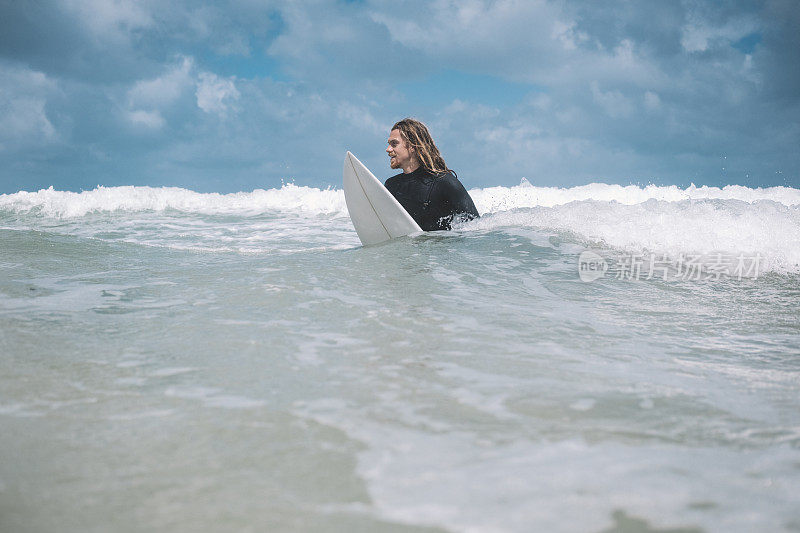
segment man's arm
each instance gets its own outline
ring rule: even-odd
[[[468,219],[478,218],[480,216],[476,208],[472,199],[460,181],[451,174],[439,179],[438,188],[439,195],[449,207],[451,213],[455,215],[458,214],[466,214]]]
[[[438,222],[439,229],[450,229],[450,224],[454,217],[460,216],[467,220],[480,217],[472,199],[460,181],[451,174],[437,178],[431,199],[432,219]]]

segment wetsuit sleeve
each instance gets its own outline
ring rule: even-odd
[[[431,200],[431,206],[436,208],[437,213],[432,213],[432,219],[439,221],[440,229],[450,229],[450,223],[454,217],[461,216],[467,220],[471,220],[480,216],[471,197],[458,179],[451,175],[446,176],[438,179],[437,178]]]

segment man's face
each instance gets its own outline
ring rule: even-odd
[[[388,141],[387,153],[390,158],[390,165],[391,169],[406,168],[412,163],[414,156],[414,149],[408,147],[402,138],[399,130],[395,129],[391,131]]]

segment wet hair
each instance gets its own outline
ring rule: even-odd
[[[453,171],[447,167],[444,160],[434,142],[425,124],[413,118],[406,118],[394,124],[391,130],[399,130],[401,137],[408,146],[414,148],[416,156],[421,166],[430,173],[439,174]]]

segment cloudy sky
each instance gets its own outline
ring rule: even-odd
[[[227,192],[280,186],[282,180],[302,185],[339,186],[344,152],[350,149],[382,179],[392,174],[383,151],[390,125],[407,115],[427,122],[449,165],[469,187],[518,184],[523,176],[535,185],[571,186],[590,182],[695,185],[800,186],[800,13],[796,0],[734,1],[598,1],[490,0],[298,1],[0,0],[0,194],[49,187],[70,191],[117,185],[181,186],[199,191]]]

